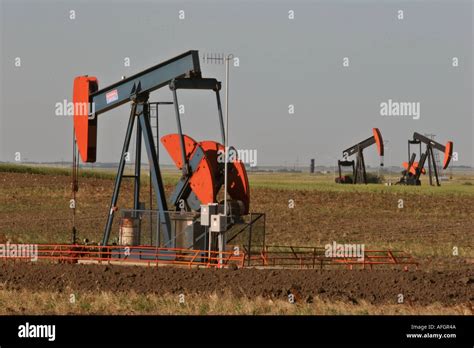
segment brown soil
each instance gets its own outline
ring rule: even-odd
[[[52,291],[80,293],[82,291],[110,291],[164,294],[206,294],[230,292],[233,296],[253,298],[258,296],[275,299],[288,299],[289,293],[293,294],[297,302],[310,302],[316,296],[322,299],[339,300],[356,304],[362,300],[374,304],[398,304],[399,294],[404,296],[404,303],[410,305],[423,305],[438,303],[445,305],[462,304],[471,305],[474,301],[474,271],[435,271],[431,272],[419,271],[383,270],[268,270],[246,269],[234,270],[186,269],[163,267],[157,268],[133,266],[48,264],[44,263],[14,263],[9,262],[0,264],[0,281],[4,289],[15,290],[26,288],[35,291]]]
[[[364,243],[367,248],[376,247],[399,246],[405,244],[419,245],[427,249],[439,249],[445,256],[451,256],[452,246],[457,246],[461,252],[472,245],[472,233],[474,229],[474,196],[376,193],[332,192],[290,190],[280,190],[257,188],[252,190],[252,212],[266,212],[268,244],[321,245],[334,241],[341,242]],[[13,241],[36,242],[69,242],[71,229],[70,188],[70,178],[66,176],[39,175],[10,173],[0,173],[0,232]],[[77,227],[81,238],[97,241],[101,239],[107,215],[113,184],[112,180],[81,178],[77,201]],[[130,207],[132,200],[132,181],[124,180],[119,202],[119,208]],[[144,181],[142,199],[148,207],[148,186]],[[399,199],[403,199],[405,207],[401,210],[397,207]],[[296,206],[290,210],[287,202],[292,199]],[[167,185],[166,189],[168,196],[173,187]],[[113,232],[119,229],[115,225]]]
[[[315,246],[336,241],[342,243],[365,243],[366,249],[379,248],[394,248],[412,252],[420,263],[420,270],[403,271],[394,269],[365,271],[332,270],[200,270],[114,266],[50,264],[38,263],[0,263],[0,288],[63,291],[135,291],[139,293],[209,293],[229,291],[236,296],[287,299],[289,293],[294,294],[297,301],[311,301],[313,297],[357,303],[362,300],[375,304],[397,304],[398,294],[403,294],[405,304],[422,305],[438,302],[445,305],[466,303],[471,306],[474,299],[474,275],[472,257],[463,254],[472,247],[474,195],[438,195],[304,191],[252,188],[252,211],[266,213],[267,231],[266,244],[308,245]],[[71,221],[70,198],[70,178],[63,176],[0,173],[0,241],[49,243],[70,242]],[[77,226],[80,238],[98,242],[101,238],[113,184],[113,180],[93,179],[81,179],[77,208]],[[119,207],[129,207],[132,200],[132,181],[124,180]],[[147,187],[144,183],[142,200],[148,202]],[[405,209],[397,209],[399,198],[404,199]],[[459,248],[459,256],[452,256],[453,245]],[[294,199],[295,208],[290,209],[287,202]],[[172,190],[172,186],[166,186],[167,195]],[[119,231],[116,225],[112,231]]]
[[[334,242],[343,243],[364,243],[367,249],[402,249],[419,257],[424,269],[455,269],[466,266],[472,267],[472,256],[465,254],[471,249],[474,217],[474,195],[447,195],[374,193],[330,192],[252,188],[252,212],[266,212],[267,233],[266,244],[303,245],[316,246]],[[0,173],[0,241],[8,239],[13,242],[69,243],[71,239],[70,177],[64,176]],[[113,184],[112,180],[89,178],[81,178],[77,201],[77,210],[76,222],[80,240],[100,241],[105,223]],[[132,181],[124,180],[119,203],[119,208],[130,207],[132,200]],[[148,204],[148,186],[144,181],[142,199]],[[117,233],[119,219],[115,219],[115,225],[112,230],[112,237]],[[398,209],[398,199],[404,199],[404,209]],[[452,253],[454,245],[459,249],[459,255],[454,257]],[[296,206],[290,210],[287,202],[292,199]],[[166,189],[168,196],[173,187],[167,185]]]

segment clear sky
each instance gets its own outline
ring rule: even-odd
[[[41,1],[1,0],[1,60],[0,161],[14,161],[17,151],[25,161],[71,161],[72,117],[55,115],[55,104],[72,98],[73,77],[85,74],[96,76],[103,87],[188,50],[232,53],[239,58],[240,66],[231,69],[230,143],[238,148],[258,150],[258,165],[278,165],[309,164],[309,158],[316,158],[317,165],[333,164],[344,149],[370,136],[372,127],[379,127],[388,143],[385,164],[398,165],[407,158],[407,141],[415,131],[435,134],[441,144],[452,139],[459,158],[457,165],[473,165],[473,134],[472,81],[473,5],[471,1],[201,1]],[[211,93],[187,91],[180,94],[180,103],[185,105],[183,120],[184,132],[197,140],[220,139],[215,102]],[[113,162],[119,159],[130,107],[124,106],[99,116],[98,161]],[[397,102],[413,102],[420,104],[420,118],[380,115],[380,104],[390,100]],[[177,131],[172,108],[163,106],[161,121],[161,135]],[[201,63],[204,76],[224,79],[223,65],[212,65]],[[150,97],[155,101],[171,101],[170,89],[164,88]],[[375,165],[379,162],[375,150],[366,151],[366,164]],[[343,57],[349,57],[349,67],[343,67]],[[294,105],[294,114],[287,113],[289,104]],[[162,156],[164,164],[172,163],[167,156]],[[130,67],[123,66],[127,56],[130,60]],[[458,67],[453,67],[453,57],[458,58]],[[21,66],[15,66],[16,58],[21,58]],[[399,9],[403,11],[403,19],[399,19]],[[294,19],[289,19],[290,11],[294,11]],[[185,19],[178,18],[182,9]]]

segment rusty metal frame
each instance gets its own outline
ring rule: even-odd
[[[406,271],[410,267],[418,268],[418,262],[408,253],[398,250],[365,250],[363,260],[356,257],[328,257],[324,255],[324,247],[311,247],[267,245],[263,248],[260,255],[248,255],[244,252],[225,251],[221,252],[217,251],[200,250],[177,248],[161,248],[150,246],[130,246],[116,245],[106,246],[59,244],[38,244],[38,251],[37,260],[42,261],[55,261],[61,263],[129,264],[136,265],[157,266],[167,265],[176,266],[214,268],[227,268],[231,266],[255,268],[290,268],[311,269],[335,266],[344,266],[349,269],[356,267],[372,269],[376,266],[402,266]],[[0,260],[31,261],[31,256],[0,256]]]
[[[221,252],[222,259],[217,251],[211,251],[210,256],[208,250],[199,250],[175,248],[159,248],[151,246],[109,246],[58,244],[38,244],[38,250],[37,261],[55,261],[61,263],[88,263],[111,264],[129,264],[153,266],[169,265],[193,267],[220,268],[226,268],[233,264],[240,268],[244,266],[245,254],[241,252],[237,255],[233,252]],[[0,256],[0,260],[9,261],[7,260],[31,261],[31,256]]]
[[[264,267],[289,268],[309,268],[313,269],[319,266],[321,269],[326,266],[345,266],[352,270],[354,266],[358,266],[365,270],[368,266],[371,270],[375,266],[385,265],[400,266],[407,270],[411,266],[417,269],[419,264],[411,255],[403,251],[397,250],[365,250],[363,260],[356,257],[329,257],[325,256],[323,247],[292,246],[270,245],[266,245],[259,256],[251,258],[250,265]]]

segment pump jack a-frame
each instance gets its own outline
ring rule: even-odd
[[[150,173],[156,198],[160,224],[164,234],[164,244],[173,247],[172,232],[167,203],[149,116],[149,93],[168,85],[172,91],[178,134],[171,134],[162,138],[162,142],[182,174],[171,200],[176,207],[183,200],[190,209],[198,210],[201,204],[215,203],[218,192],[223,183],[223,164],[217,162],[217,151],[223,151],[223,145],[213,141],[196,142],[190,137],[183,134],[182,130],[177,93],[178,89],[199,90],[212,90],[216,97],[222,144],[226,143],[220,96],[221,83],[213,78],[202,78],[198,51],[190,51],[99,90],[96,77],[82,76],[76,77],[74,81],[74,129],[77,146],[83,162],[96,162],[97,126],[97,116],[131,101],[130,115],[120,159],[102,242],[104,246],[108,243],[118,200],[122,178],[126,177],[124,171],[127,154],[135,122],[137,118],[136,133],[136,147],[134,179],[134,199],[133,210],[140,209],[140,175],[141,141],[143,136],[150,167]],[[249,186],[244,164],[237,159],[228,165],[228,192],[230,197],[242,202],[241,214],[247,214],[249,207]]]
[[[373,128],[373,136],[364,140],[364,141],[358,143],[343,151],[343,156],[344,160],[338,160],[339,178],[335,178],[337,183],[363,183],[367,184],[367,178],[363,150],[371,145],[376,144],[377,146],[378,152],[381,159],[380,165],[383,166],[384,146],[382,136],[380,130],[377,128]],[[351,180],[342,176],[342,167],[346,167],[351,165],[353,173],[353,179]],[[346,158],[353,155],[356,154],[355,167],[354,165],[354,161],[348,161]]]
[[[406,169],[402,173],[403,175],[398,184],[414,185],[421,185],[420,175],[426,173],[424,166],[427,159],[428,161],[429,184],[433,186],[433,176],[435,179],[436,185],[440,187],[437,164],[435,158],[434,151],[435,149],[444,153],[443,169],[447,168],[451,160],[453,152],[453,142],[449,140],[445,146],[425,136],[415,132],[412,140],[408,140],[408,162],[404,162],[402,166]],[[419,162],[415,162],[416,158],[416,153],[411,153],[411,145],[419,145],[419,153],[420,157]],[[425,152],[422,154],[422,143],[425,144]]]

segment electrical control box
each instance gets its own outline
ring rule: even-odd
[[[214,214],[216,215],[211,215],[211,224],[210,228],[211,232],[225,232],[227,228],[227,216],[222,214]]]
[[[218,204],[216,203],[213,203],[205,205],[201,205],[200,215],[201,219],[201,226],[210,226],[211,224],[211,216],[217,214],[218,212]]]

